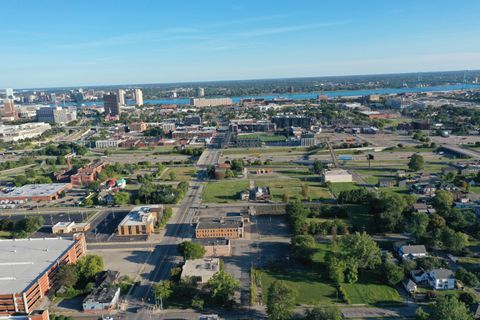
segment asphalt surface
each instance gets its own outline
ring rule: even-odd
[[[177,265],[182,261],[182,257],[178,255],[177,245],[185,239],[192,237],[194,231],[191,223],[197,214],[197,210],[201,202],[201,196],[205,174],[203,171],[199,171],[198,177],[190,182],[190,186],[188,191],[167,225],[164,236],[149,256],[140,275],[142,278],[140,285],[135,287],[127,297],[129,307],[127,312],[121,315],[129,319],[146,319],[151,317],[155,311],[151,307],[155,301],[154,294],[152,289],[154,284],[161,280],[169,279],[171,269]],[[201,160],[201,166],[204,167],[217,162],[221,152],[214,149],[211,153],[208,149],[205,156]]]

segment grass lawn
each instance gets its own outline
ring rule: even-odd
[[[169,167],[167,171],[163,173],[163,174],[160,180],[165,181],[170,181],[170,175],[172,171],[175,175],[175,181],[184,181],[189,180],[193,177],[195,176],[196,171],[194,167]]]
[[[400,296],[396,289],[382,284],[364,283],[360,282],[351,284],[345,283],[341,285],[345,291],[348,299],[349,299],[351,304],[371,304],[369,305],[387,303],[385,304],[393,303],[397,303],[402,301]]]
[[[480,258],[478,257],[473,257],[469,256],[471,257],[458,257],[457,256],[459,265],[468,270],[480,269]]]
[[[360,188],[359,186],[352,182],[343,182],[339,183],[333,183],[330,185],[330,189],[334,195],[334,196],[338,196],[340,192],[352,190]]]
[[[255,156],[264,153],[305,153],[308,149],[304,147],[267,147],[265,148],[235,148],[227,149],[222,152],[224,156],[225,155],[241,154],[247,156]]]
[[[260,133],[256,134],[251,134],[239,135],[238,137],[239,139],[246,138],[259,138],[261,141],[266,142],[277,142],[284,141],[288,138],[286,136],[282,135],[276,135],[264,133]]]
[[[321,186],[320,182],[312,181],[302,181],[296,178],[275,178],[273,179],[256,179],[255,181],[256,185],[262,187],[269,186],[273,197],[273,202],[279,202],[283,201],[283,196],[285,193],[289,195],[290,198],[302,198],[301,192],[303,184],[308,186],[308,197],[314,200],[329,198],[331,198],[330,193],[327,188]]]
[[[0,238],[7,239],[11,237],[11,232],[7,231],[0,231]]]
[[[249,180],[222,180],[224,181],[212,182],[208,182],[205,187],[202,194],[202,201],[205,203],[228,203],[238,201],[240,201],[239,196],[240,192],[249,188]]]
[[[266,302],[268,289],[272,282],[279,280],[283,281],[290,287],[296,290],[298,294],[296,301],[297,304],[317,305],[318,304],[324,305],[333,303],[335,301],[337,293],[335,287],[328,283],[321,281],[318,273],[309,270],[301,269],[296,270],[261,270],[260,277],[262,289],[262,297],[265,304]]]

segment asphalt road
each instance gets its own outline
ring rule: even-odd
[[[168,279],[170,275],[170,270],[182,260],[182,257],[178,255],[177,245],[186,238],[192,238],[194,230],[191,224],[201,202],[202,184],[204,176],[204,172],[200,171],[197,178],[191,181],[189,189],[184,198],[170,220],[166,228],[165,234],[160,243],[155,246],[155,248],[147,259],[141,275],[142,279],[140,285],[136,287],[127,297],[129,304],[129,310],[126,315],[128,319],[145,319],[152,315],[155,311],[150,308],[154,301],[153,285],[158,281]],[[219,157],[219,151],[215,150],[211,153],[207,150],[207,154],[202,160],[202,166],[207,166],[216,163]]]

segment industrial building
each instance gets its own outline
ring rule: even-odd
[[[341,182],[351,182],[353,181],[352,176],[347,170],[341,169],[333,169],[331,170],[324,170],[321,176],[322,182],[338,183]]]
[[[0,140],[3,140],[5,142],[12,142],[39,137],[45,132],[52,127],[47,123],[26,123],[28,124],[14,125],[0,125]]]
[[[56,287],[56,274],[59,265],[75,263],[81,257],[86,253],[86,243],[82,233],[70,238],[48,238],[24,239],[0,240],[0,261],[1,265],[0,272],[0,281],[1,285],[0,294],[0,316],[4,316],[22,314],[31,314],[40,303],[49,290]]]
[[[214,274],[220,271],[220,260],[217,258],[202,258],[198,259],[186,260],[182,268],[181,279],[192,279],[198,283],[204,284],[208,282],[212,278]]]
[[[120,223],[118,226],[118,235],[122,236],[149,235],[154,232],[155,225],[158,220],[160,215],[163,211],[163,206],[159,205],[153,205],[149,206],[142,206],[136,207],[130,211]]]
[[[196,238],[220,238],[235,239],[244,237],[244,224],[242,219],[222,218],[204,218],[199,221],[196,226],[195,230],[195,234]]]
[[[71,188],[71,184],[67,183],[52,183],[50,184],[28,184],[21,187],[15,188],[11,191],[7,193],[0,193],[0,201],[8,201],[15,202],[20,201],[24,202],[29,201],[50,201],[58,199],[62,194]]]

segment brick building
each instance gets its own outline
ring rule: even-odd
[[[14,315],[36,315],[35,310],[49,290],[56,287],[56,275],[59,265],[74,263],[86,253],[86,245],[83,233],[70,238],[47,238],[25,239],[0,240],[1,263],[0,274],[0,281],[1,285],[0,294],[0,317]]]
[[[106,164],[100,161],[96,161],[98,162],[93,162],[79,169],[76,174],[72,175],[70,178],[71,184],[74,186],[78,186],[87,185],[95,181],[100,173],[104,168]]]
[[[244,234],[244,224],[242,219],[236,219],[214,218],[206,218],[208,219],[203,219],[198,222],[195,230],[195,234],[196,238],[223,238],[232,239],[243,238]]]
[[[50,201],[58,199],[62,194],[71,188],[71,184],[67,183],[52,183],[50,184],[28,184],[18,188],[14,188],[11,192],[5,193],[0,193],[0,201],[13,201],[11,202],[20,201]]]

